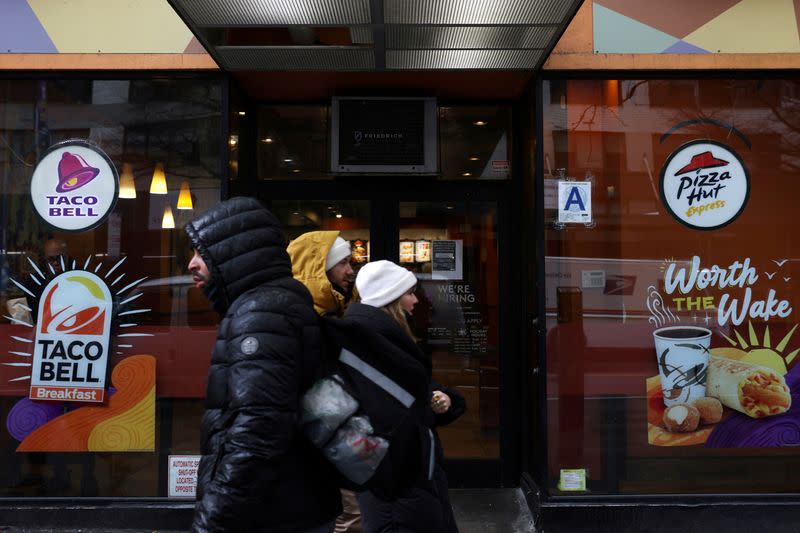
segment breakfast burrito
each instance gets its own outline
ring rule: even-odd
[[[707,380],[707,395],[718,398],[722,404],[754,418],[761,418],[786,412],[791,407],[791,393],[783,377],[772,369],[749,363],[711,355],[709,360]]]

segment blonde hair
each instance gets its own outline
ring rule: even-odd
[[[408,323],[405,311],[402,308],[400,304],[400,297],[392,302],[380,308],[382,310],[395,320],[414,342],[417,342],[418,340],[413,333]]]

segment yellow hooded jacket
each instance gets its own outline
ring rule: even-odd
[[[344,295],[335,289],[328,279],[325,268],[327,254],[340,231],[313,231],[302,235],[290,243],[287,249],[291,259],[293,277],[305,285],[313,297],[315,310],[321,315],[333,314],[340,317],[344,312],[346,304]]]

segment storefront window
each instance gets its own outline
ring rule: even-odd
[[[257,153],[259,178],[269,180],[302,180],[327,178],[329,173],[327,147],[328,133],[328,106],[261,106],[258,113],[258,144]]]
[[[440,431],[448,458],[497,458],[499,453],[499,361],[497,210],[495,202],[400,202],[399,263],[414,272],[419,280],[415,294],[419,300],[412,317],[414,333],[420,338],[422,347],[432,356],[434,382],[454,388],[464,396],[467,403],[467,412],[458,420]]]
[[[511,136],[512,126],[510,106],[439,106],[438,111],[438,169],[435,173],[440,180],[503,180],[511,178]],[[262,180],[298,180],[331,179],[336,176],[330,169],[330,150],[329,106],[275,105],[259,107],[257,160],[258,178]],[[237,149],[238,136],[232,130],[231,143],[232,150]]]
[[[243,155],[241,147],[243,141],[247,142],[242,136],[245,122],[252,119],[248,115],[248,108],[245,94],[237,87],[232,84],[229,86],[228,139],[228,173],[229,179],[233,185],[239,180],[240,163],[246,158],[247,149]]]
[[[350,242],[352,253],[351,264],[355,272],[370,260],[370,201],[312,201],[307,200],[299,201],[274,200],[269,203],[270,208],[280,221],[286,235],[287,243],[305,233],[313,231],[340,231],[339,236]]]
[[[217,322],[202,294],[191,286],[185,267],[191,252],[182,225],[220,201],[222,155],[222,83],[209,79],[74,79],[66,80],[8,80],[0,82],[0,338],[0,456],[6,466],[0,474],[0,497],[167,497],[168,455],[198,453],[200,422],[207,370]],[[32,401],[27,398],[31,385],[33,343],[39,298],[48,282],[70,270],[87,271],[101,279],[114,296],[111,323],[106,398],[102,404],[89,404],[69,398],[57,401]],[[35,211],[30,191],[34,167],[52,145],[70,139],[80,139],[104,151],[120,174],[118,199],[107,219],[89,231],[69,232],[47,225]],[[53,186],[80,171],[92,171],[92,163],[69,154],[53,179]],[[65,361],[75,355],[75,346],[50,353]],[[90,376],[73,374],[68,379],[91,381]],[[94,296],[98,286],[85,284]]]
[[[465,180],[499,180],[508,179],[512,177],[511,166],[511,108],[507,106],[448,106],[439,108],[441,171],[442,179]]]
[[[798,486],[791,474],[800,463],[800,383],[797,280],[799,247],[793,219],[800,140],[796,81],[732,79],[676,80],[626,80],[556,80],[544,83],[544,137],[546,270],[548,491],[554,495],[582,494],[581,477],[585,475],[590,493],[738,493],[795,492]],[[590,199],[574,186],[589,181]],[[592,222],[575,218],[588,210]]]

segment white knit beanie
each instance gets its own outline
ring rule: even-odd
[[[413,273],[390,261],[381,260],[368,263],[360,269],[355,282],[362,304],[378,307],[382,307],[396,300],[416,285],[417,280]]]
[[[349,243],[341,237],[337,236],[327,254],[325,268],[326,272],[332,268],[343,259],[349,257],[351,254],[351,248]]]

